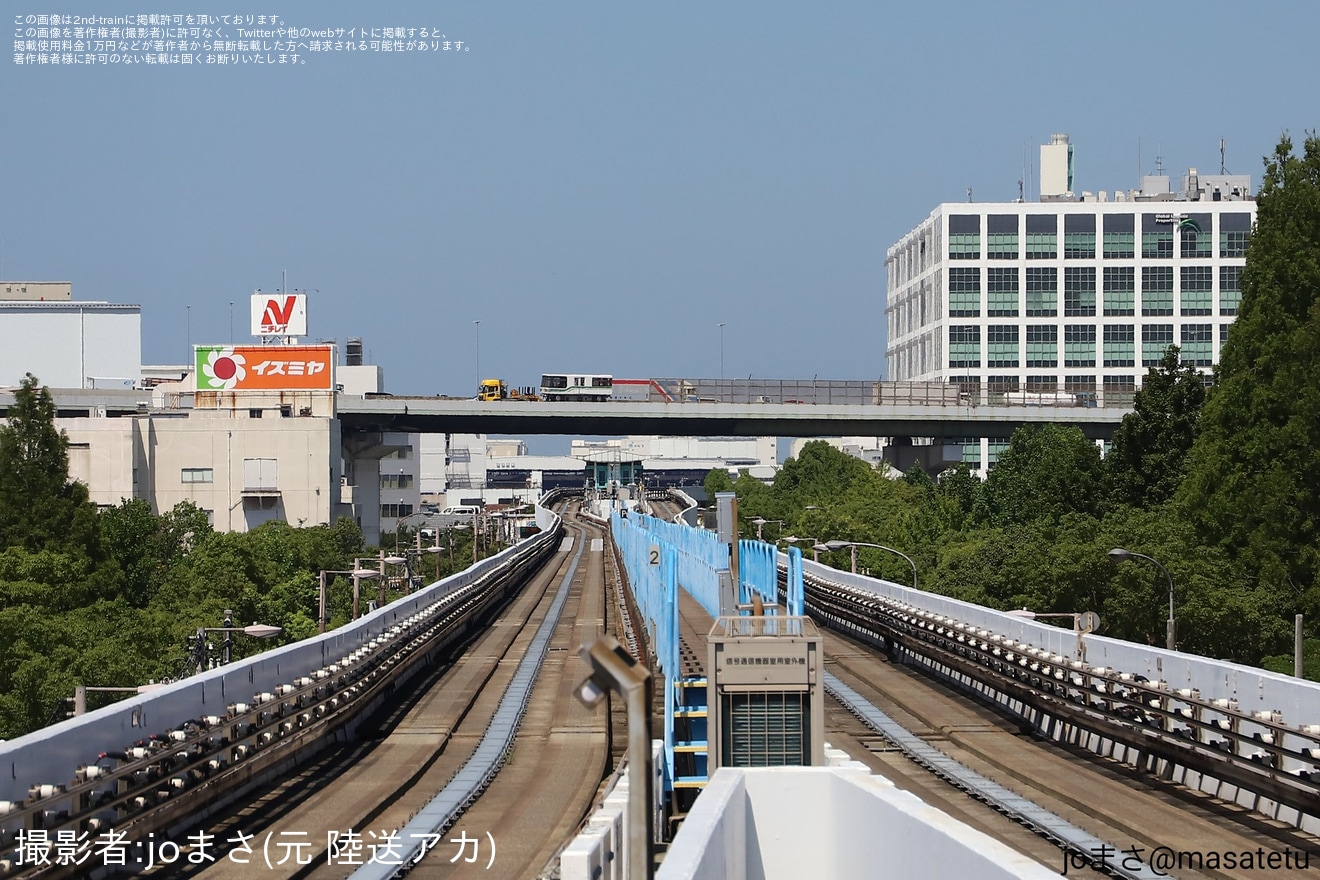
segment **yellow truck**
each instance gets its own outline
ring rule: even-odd
[[[517,388],[510,388],[502,379],[482,379],[478,391],[477,400],[484,401],[519,400],[536,401],[540,399],[532,387]]]

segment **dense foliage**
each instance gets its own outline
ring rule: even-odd
[[[1149,372],[1134,402],[1134,411],[1116,431],[1111,450],[1104,460],[1111,482],[1111,496],[1116,501],[1137,506],[1166,502],[1172,498],[1186,472],[1186,459],[1193,442],[1206,394],[1202,374],[1193,365],[1180,365],[1178,346],[1170,346],[1158,367]]]
[[[1258,587],[1276,594],[1282,606],[1314,617],[1320,613],[1320,139],[1314,133],[1306,138],[1302,157],[1294,156],[1291,142],[1285,137],[1268,161],[1258,204],[1258,219],[1248,250],[1240,311],[1221,358],[1191,455],[1181,501],[1209,543],[1224,550]]]
[[[958,467],[938,476],[895,480],[819,440],[806,445],[798,459],[790,459],[773,486],[742,477],[735,483],[744,538],[755,536],[751,519],[784,520],[762,526],[766,541],[793,539],[810,556],[812,545],[833,539],[878,544],[900,551],[915,560],[921,588],[1002,609],[1025,608],[1038,612],[1097,611],[1105,622],[1105,634],[1146,644],[1164,645],[1168,583],[1157,567],[1138,561],[1115,565],[1106,555],[1113,547],[1125,547],[1160,559],[1174,577],[1180,650],[1253,663],[1289,649],[1292,630],[1291,607],[1281,606],[1277,593],[1259,588],[1222,548],[1206,545],[1172,501],[1143,507],[1110,501],[1113,485],[1105,480],[1096,449],[1074,428],[1020,429],[986,483]],[[899,555],[861,546],[857,551],[859,569],[901,583],[911,583],[913,570]],[[820,553],[820,560],[844,569],[852,563],[850,549]],[[825,500],[825,504],[808,506],[803,499]]]
[[[0,432],[0,739],[11,738],[62,718],[77,685],[127,687],[188,675],[195,667],[185,642],[201,627],[220,627],[229,609],[237,627],[254,621],[284,627],[281,636],[266,642],[235,635],[231,641],[234,659],[316,633],[321,570],[351,570],[355,557],[375,555],[352,520],[302,529],[271,521],[247,533],[214,533],[204,512],[187,502],[157,515],[144,499],[127,500],[100,512],[88,500],[86,486],[68,480],[67,439],[54,427],[54,406],[48,392],[30,375],[16,392],[16,402]],[[448,553],[424,554],[419,573],[429,578],[466,566],[472,558],[471,534],[459,530],[441,536]],[[342,625],[351,617],[351,584],[343,576],[332,580],[329,595],[330,627]],[[224,635],[213,635],[212,647],[217,649]],[[376,595],[374,581],[365,599]]]

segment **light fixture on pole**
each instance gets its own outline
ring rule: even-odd
[[[377,559],[380,582],[378,592],[377,608],[382,607],[386,604],[386,597],[389,580],[386,576],[385,564],[398,565],[407,563],[406,557],[396,556],[385,556],[382,549]]]
[[[592,675],[581,683],[575,692],[579,700],[589,708],[595,708],[603,701],[608,691],[613,690],[625,699],[628,722],[628,772],[629,778],[628,813],[628,876],[634,880],[646,880],[654,876],[654,817],[651,805],[653,798],[653,780],[650,745],[652,678],[650,671],[636,661],[613,636],[604,635],[591,644],[582,646],[580,653],[592,668]]]
[[[1176,651],[1176,624],[1174,612],[1174,586],[1172,578],[1167,569],[1159,562],[1150,556],[1121,548],[1115,548],[1108,551],[1108,557],[1116,563],[1136,558],[1144,559],[1156,565],[1165,575],[1168,583],[1169,599],[1169,605],[1168,618],[1166,624],[1166,648],[1171,651]]]
[[[271,638],[283,632],[283,627],[254,623],[245,627],[232,627],[232,610],[225,610],[225,626],[217,627],[198,627],[192,641],[193,660],[196,673],[203,672],[210,652],[206,634],[214,632],[222,632],[226,634],[226,640],[223,646],[222,663],[226,664],[230,662],[232,642],[229,638],[230,633],[239,632],[254,638]]]
[[[416,551],[419,562],[418,566],[421,570],[421,565],[420,560],[423,553],[430,554],[435,557],[435,581],[440,580],[440,559],[438,554],[442,553],[444,549],[439,546],[439,535],[438,528],[433,528],[433,536],[434,544],[429,547],[422,547],[421,543],[423,528],[418,528],[415,534],[416,542]]]
[[[422,525],[418,525],[413,531],[413,537],[417,544],[416,548],[409,548],[405,546],[404,553],[416,553],[418,558],[421,558],[422,549],[421,542],[421,534],[425,527],[425,523],[429,513],[419,511],[402,516],[395,523],[395,555],[399,555],[399,537],[404,529],[404,524],[410,520],[420,520]],[[437,533],[436,541],[441,541]]]
[[[806,542],[808,546],[812,548],[813,561],[819,562],[818,538],[800,537],[794,535],[790,535],[779,539],[787,543],[795,545],[800,542]]]
[[[457,530],[466,530],[468,526],[464,523],[459,523],[451,526],[446,530],[447,534],[447,539],[451,571],[454,571],[456,566],[454,554],[454,549],[453,545],[454,533]]]
[[[756,526],[756,539],[763,542],[763,529],[764,525],[774,523],[783,526],[785,521],[779,520],[768,520],[758,516],[749,521]]]
[[[361,581],[377,578],[382,576],[381,572],[375,569],[366,568],[363,564],[363,559],[359,558],[354,560],[355,569],[351,573],[353,577],[353,598],[352,619],[356,620],[360,615],[360,589]],[[375,561],[369,559],[365,561]]]
[[[918,589],[918,579],[917,568],[914,561],[904,553],[888,546],[865,542],[856,542],[837,540],[833,540],[817,545],[815,549],[826,551],[840,550],[846,547],[851,548],[851,569],[853,574],[857,572],[857,547],[868,547],[883,550],[899,556],[906,560],[912,568],[913,574],[913,589]]]
[[[327,590],[330,576],[338,574],[353,576],[353,616],[355,620],[357,615],[360,580],[379,577],[379,572],[359,566],[354,569],[348,570],[321,570],[319,577],[319,593],[318,632],[323,634],[326,630],[329,620],[329,614],[327,604]]]
[[[440,572],[441,564],[440,554],[444,552],[444,549],[438,545],[422,548],[422,552],[429,554],[434,556],[435,574],[435,580],[439,581],[441,578]],[[435,540],[438,541],[438,533]]]

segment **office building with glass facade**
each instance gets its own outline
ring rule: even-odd
[[[1128,407],[1148,368],[1159,363],[1169,345],[1180,345],[1183,360],[1209,373],[1237,315],[1246,243],[1256,215],[1248,176],[1200,175],[1190,170],[1179,193],[1170,192],[1167,177],[1146,177],[1140,190],[1093,195],[1055,194],[1034,202],[942,204],[887,252],[888,379],[957,383],[972,399],[986,404],[1002,402]],[[964,438],[964,459],[982,471],[991,466],[1008,438]]]

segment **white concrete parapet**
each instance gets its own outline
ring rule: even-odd
[[[1278,710],[1287,724],[1295,725],[1320,723],[1320,683],[1309,681],[1237,663],[1089,634],[1084,637],[1085,657],[1079,655],[1079,638],[1072,630],[1056,627],[944,596],[804,561],[804,572],[957,620],[1074,659],[1083,659],[1092,666],[1141,675],[1152,681],[1165,681],[1169,689],[1197,688],[1204,699],[1236,699],[1244,712]]]
[[[626,870],[626,830],[625,825],[627,790],[626,777],[619,784],[598,810],[593,813],[584,828],[560,855],[560,880],[623,880]]]
[[[720,768],[703,791],[676,837],[656,875],[658,880],[793,880],[803,877],[828,877],[837,880],[879,880],[917,877],[1040,880],[1061,875],[897,788],[889,780],[852,767],[785,767],[748,769]]]
[[[608,790],[600,806],[593,812],[580,832],[561,853],[559,877],[563,880],[626,880],[628,860],[628,828],[627,824],[629,787],[626,763],[620,766],[614,785]],[[663,740],[653,740],[651,760],[653,801],[651,805],[659,834],[664,798],[664,781]]]
[[[507,564],[531,545],[527,542],[509,548],[332,631],[216,668],[5,742],[0,739],[0,800],[24,801],[31,784],[66,784],[80,765],[96,762],[99,751],[121,749],[152,734],[162,734],[192,719],[208,714],[225,715],[229,703],[249,701],[254,693],[268,691],[332,663],[386,634],[391,627],[491,570]],[[555,515],[550,511],[544,522],[552,529]]]

